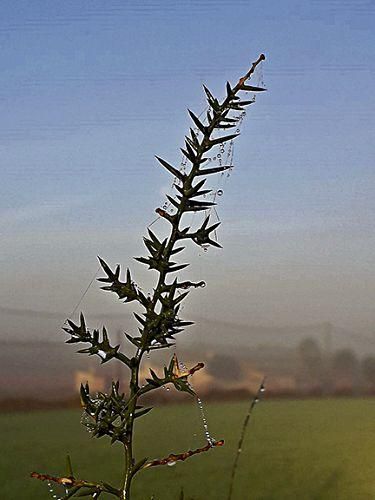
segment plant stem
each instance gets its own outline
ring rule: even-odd
[[[229,491],[228,496],[228,500],[231,500],[232,498],[235,476],[237,471],[239,459],[240,455],[242,452],[243,443],[246,433],[251,417],[253,411],[256,405],[260,400],[261,396],[264,391],[265,378],[264,377],[257,391],[251,402],[244,420],[237,448],[236,454],[233,465],[231,475]]]
[[[129,500],[130,498],[131,480],[132,482],[134,460],[133,455],[133,441],[134,419],[135,411],[137,403],[139,387],[138,385],[139,373],[139,367],[142,356],[142,352],[139,352],[132,360],[130,388],[130,412],[126,430],[126,434],[124,443],[125,461],[125,469],[123,485],[121,489],[121,500]]]
[[[138,384],[139,370],[143,355],[147,350],[148,343],[149,325],[146,323],[142,334],[143,340],[142,348],[139,349],[132,360],[130,390],[130,416],[127,424],[126,439],[124,443],[125,451],[125,470],[123,486],[121,490],[121,500],[129,500],[132,480],[134,463],[132,441],[133,443],[134,418],[135,410],[140,393]],[[203,137],[199,146],[196,151],[196,159],[192,164],[190,172],[183,180],[183,187],[185,192],[191,189],[193,181],[199,171],[203,155],[211,148],[210,139],[212,134],[217,126],[221,121],[233,98],[241,89],[246,80],[253,74],[259,63],[265,59],[262,53],[251,67],[244,77],[240,79],[236,85],[220,105],[219,110],[214,116],[203,134]],[[172,226],[170,234],[163,255],[164,262],[168,263],[172,255],[175,243],[180,239],[180,224],[188,203],[189,197],[185,194],[181,197],[179,206],[175,215],[169,219]],[[147,312],[155,312],[157,304],[162,294],[168,272],[165,268],[158,270],[159,277],[150,302]]]

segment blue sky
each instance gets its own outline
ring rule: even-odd
[[[236,144],[234,173],[223,187],[218,210],[222,224],[218,235],[225,249],[204,253],[191,249],[191,277],[206,278],[210,286],[190,299],[185,309],[192,315],[256,324],[290,324],[329,321],[354,329],[374,331],[375,319],[373,300],[375,290],[374,215],[375,208],[374,135],[375,5],[368,1],[197,1],[58,1],[3,1],[0,23],[0,107],[1,195],[0,199],[1,265],[0,301],[3,307],[57,312],[67,316],[97,269],[96,254],[132,267],[148,287],[153,283],[130,257],[143,253],[141,237],[169,187],[170,177],[156,166],[155,153],[178,165],[183,138],[189,125],[186,107],[200,113],[204,106],[201,84],[205,83],[220,97],[227,79],[234,83],[262,51],[267,55],[262,75],[268,92],[260,95],[248,115]],[[81,306],[86,310],[114,311],[111,299],[91,291]],[[5,315],[4,337],[25,335],[25,316]],[[41,323],[32,328],[32,335],[47,336],[54,325]]]

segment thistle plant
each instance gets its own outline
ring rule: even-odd
[[[204,121],[189,110],[193,124],[182,152],[190,166],[189,170],[182,171],[161,158],[156,157],[161,166],[174,177],[175,196],[167,196],[174,212],[158,207],[155,212],[170,226],[169,236],[162,240],[150,228],[144,240],[148,255],[134,259],[157,272],[157,281],[151,294],[145,295],[135,283],[129,268],[122,277],[120,265],[113,268],[100,257],[99,262],[105,275],[97,280],[103,283],[102,289],[113,293],[124,303],[134,302],[142,309],[142,314],[133,313],[139,325],[137,335],[125,334],[128,342],[132,345],[134,354],[130,357],[120,350],[120,346],[112,343],[105,327],[101,331],[88,329],[82,312],[78,325],[69,319],[65,331],[70,337],[66,343],[88,345],[77,352],[100,357],[101,364],[114,360],[125,365],[129,371],[129,384],[124,393],[120,388],[119,381],[113,381],[109,393],[91,393],[88,384],[81,385],[81,400],[86,418],[83,423],[95,438],[108,437],[111,443],[120,443],[124,452],[124,465],[121,485],[114,486],[106,482],[78,479],[73,472],[69,457],[66,476],[56,477],[48,474],[32,473],[32,477],[65,486],[64,499],[83,496],[98,498],[105,493],[124,500],[130,500],[133,479],[148,468],[185,460],[193,456],[224,444],[223,440],[210,440],[201,448],[171,454],[166,457],[150,460],[145,457],[135,457],[133,444],[137,420],[149,413],[152,407],[142,406],[143,396],[169,384],[179,391],[196,396],[189,379],[194,373],[203,368],[203,362],[189,368],[179,363],[175,353],[161,374],[150,369],[150,376],[144,381],[140,381],[140,371],[145,354],[174,345],[175,336],[194,322],[184,320],[179,316],[181,303],[189,293],[190,289],[205,286],[204,281],[193,282],[179,279],[176,275],[189,264],[175,262],[175,256],[184,250],[184,243],[190,240],[196,245],[221,247],[213,235],[220,223],[211,223],[209,211],[216,204],[205,197],[213,191],[205,186],[208,176],[223,173],[234,165],[206,166],[208,152],[217,146],[234,140],[239,133],[227,134],[223,131],[237,128],[238,112],[242,113],[255,99],[245,100],[239,96],[244,92],[258,92],[266,89],[247,83],[265,57],[262,53],[248,71],[234,87],[227,83],[226,96],[221,102],[204,86],[208,109]],[[206,214],[200,226],[195,228],[185,224],[186,215],[202,211]]]

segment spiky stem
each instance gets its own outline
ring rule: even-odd
[[[213,132],[223,119],[236,95],[254,72],[258,64],[265,59],[265,55],[261,54],[246,74],[228,94],[211,121],[204,131],[202,140],[196,150],[196,157],[192,164],[190,172],[183,180],[183,192],[186,193],[192,188],[192,184],[199,171],[204,153],[210,149],[210,140]],[[129,434],[127,435],[126,456],[127,462],[124,486],[122,492],[122,500],[128,500],[130,497],[130,492],[132,477],[133,456],[132,455],[132,442],[134,422],[134,413],[138,398],[137,393],[139,389],[138,382],[139,367],[142,361],[142,358],[147,348],[143,347],[137,353],[135,357],[136,362],[132,372],[131,388],[132,406],[129,423]],[[180,238],[181,231],[180,224],[186,209],[189,198],[186,194],[183,194],[176,214],[169,219],[172,226],[163,257],[166,264],[170,263],[169,262],[176,243]],[[159,272],[159,278],[151,300],[150,310],[155,312],[156,307],[166,283],[167,273],[165,265]],[[142,336],[146,341],[148,333],[147,324],[145,326]]]
[[[215,203],[195,199],[212,191],[201,189],[208,175],[224,171],[233,165],[208,168],[201,167],[207,159],[204,155],[218,144],[233,140],[238,134],[212,138],[214,131],[235,127],[236,119],[228,117],[229,112],[233,110],[241,111],[254,101],[239,101],[238,91],[261,91],[266,89],[245,85],[265,56],[261,54],[248,71],[233,88],[227,83],[227,95],[221,104],[205,87],[209,109],[206,126],[189,110],[190,115],[201,136],[191,129],[191,137],[186,136],[184,154],[191,164],[190,172],[184,174],[158,157],[159,162],[179,180],[177,197],[167,197],[177,210],[173,215],[160,208],[155,211],[171,225],[170,235],[162,242],[149,230],[150,239],[143,238],[150,254],[147,258],[141,257],[135,258],[160,273],[151,297],[147,297],[135,286],[128,269],[125,282],[120,281],[120,265],[113,272],[103,260],[99,258],[102,267],[107,276],[98,280],[107,284],[103,289],[116,293],[118,298],[127,302],[135,301],[145,309],[142,317],[134,313],[141,325],[139,337],[126,336],[137,349],[132,359],[120,352],[120,345],[112,346],[105,327],[101,333],[97,330],[88,330],[82,313],[79,326],[68,320],[69,327],[63,329],[71,336],[67,343],[89,343],[89,347],[77,352],[100,356],[102,364],[114,358],[126,365],[131,370],[128,396],[119,393],[119,382],[113,382],[111,394],[98,393],[95,398],[90,395],[88,384],[81,386],[81,397],[83,406],[90,421],[86,424],[96,437],[109,436],[112,442],[121,442],[124,449],[124,470],[121,488],[117,490],[110,485],[75,481],[71,473],[69,486],[73,488],[66,498],[72,497],[88,484],[96,498],[105,491],[123,500],[130,500],[132,480],[139,471],[148,467],[167,463],[175,456],[179,461],[223,444],[222,440],[192,451],[149,462],[145,459],[135,462],[133,450],[135,419],[148,412],[151,408],[141,409],[137,402],[144,394],[167,384],[172,383],[178,390],[194,394],[187,378],[204,365],[200,363],[191,369],[181,371],[176,356],[172,358],[170,365],[164,368],[164,377],[160,378],[151,370],[152,379],[146,379],[147,384],[139,387],[139,373],[144,354],[153,349],[170,347],[169,341],[191,323],[178,319],[179,305],[188,292],[175,298],[176,290],[202,286],[203,281],[196,283],[175,280],[168,283],[168,274],[183,269],[186,265],[177,265],[170,261],[173,255],[185,248],[175,248],[178,241],[189,239],[199,246],[205,244],[221,246],[209,237],[219,224],[208,227],[209,216],[195,232],[181,226],[184,213],[209,210]],[[39,480],[43,475],[34,474]],[[202,180],[196,181],[201,176],[205,176]]]

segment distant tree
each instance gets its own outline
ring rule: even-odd
[[[332,363],[333,375],[336,381],[336,384],[343,389],[350,390],[354,388],[358,385],[359,375],[359,364],[358,359],[354,351],[348,348],[344,348],[346,349],[341,349],[335,352],[333,356]]]
[[[224,380],[237,381],[241,379],[242,375],[242,368],[235,359],[231,356],[223,354],[217,354],[211,359],[207,365],[207,369],[208,373],[212,375],[215,379],[220,380]]]
[[[301,369],[299,375],[303,379],[301,381],[303,385],[307,385],[315,388],[322,385],[324,370],[324,365],[322,353],[319,345],[313,338],[307,338],[302,340],[299,346],[298,350],[300,361],[300,365]]]
[[[373,390],[375,390],[375,356],[368,356],[362,360],[361,367],[362,374],[365,381],[370,387]]]
[[[332,365],[333,363],[333,369],[337,372],[341,374],[347,375],[351,375],[355,372],[358,367],[358,360],[355,353],[351,349],[345,348],[347,349],[342,349],[335,352],[333,358]]]

